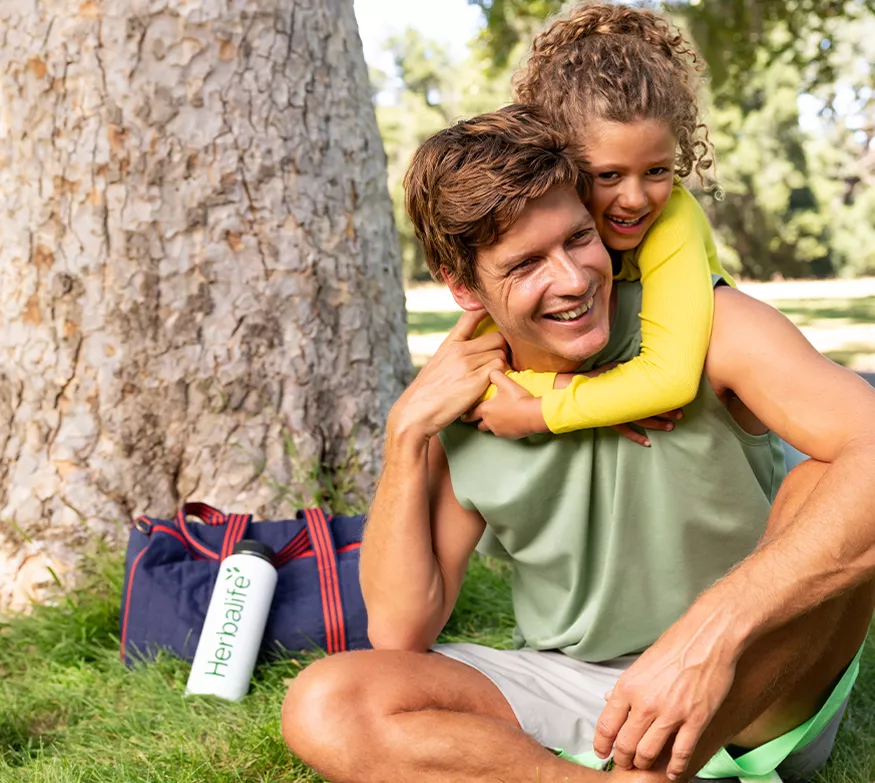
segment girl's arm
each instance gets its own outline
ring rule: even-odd
[[[686,405],[695,398],[707,353],[713,314],[713,295],[709,254],[715,256],[709,225],[701,208],[687,191],[677,186],[664,212],[649,231],[639,249],[638,260],[642,284],[641,347],[639,356],[595,378],[575,377],[565,389],[550,390],[541,400],[543,419],[552,432],[559,433],[593,427],[614,425],[646,418]]]

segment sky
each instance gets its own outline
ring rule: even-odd
[[[354,0],[355,11],[363,44],[365,57],[369,65],[388,72],[392,71],[392,57],[381,51],[381,46],[387,37],[408,27],[413,27],[428,35],[432,39],[449,45],[450,51],[459,56],[464,55],[466,46],[482,25],[482,13],[479,8],[468,5],[467,0]]]

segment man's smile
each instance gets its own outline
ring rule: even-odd
[[[555,321],[566,322],[575,321],[581,318],[590,311],[593,306],[595,298],[595,293],[590,298],[571,309],[548,314],[545,317]]]

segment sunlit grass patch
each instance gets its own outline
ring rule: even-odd
[[[280,711],[287,684],[307,662],[282,661],[258,667],[250,694],[238,705],[207,697],[183,696],[190,665],[165,655],[154,664],[126,670],[119,657],[118,626],[123,564],[117,554],[90,561],[83,588],[63,598],[54,606],[36,606],[31,615],[0,620],[0,783],[232,783],[309,783],[323,780],[290,755],[280,735]],[[476,559],[472,564],[460,600],[442,641],[470,641],[508,647],[513,623],[506,566]]]
[[[798,299],[769,301],[770,304],[780,310],[800,327],[811,326],[823,321],[835,326],[846,324],[875,324],[875,297],[862,297],[860,298],[826,299]],[[875,346],[870,346],[870,351],[875,351]]]

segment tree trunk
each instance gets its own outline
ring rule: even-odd
[[[386,182],[385,157],[371,105],[367,73],[350,0],[0,0],[0,207],[0,304],[3,322],[0,349],[0,610],[19,607],[50,578],[49,567],[72,581],[78,552],[97,535],[121,546],[130,519],[140,513],[169,516],[186,499],[200,499],[227,509],[275,516],[312,499],[312,480],[323,468],[346,470],[361,491],[370,491],[379,464],[381,437],[387,410],[410,376],[400,262]]]

